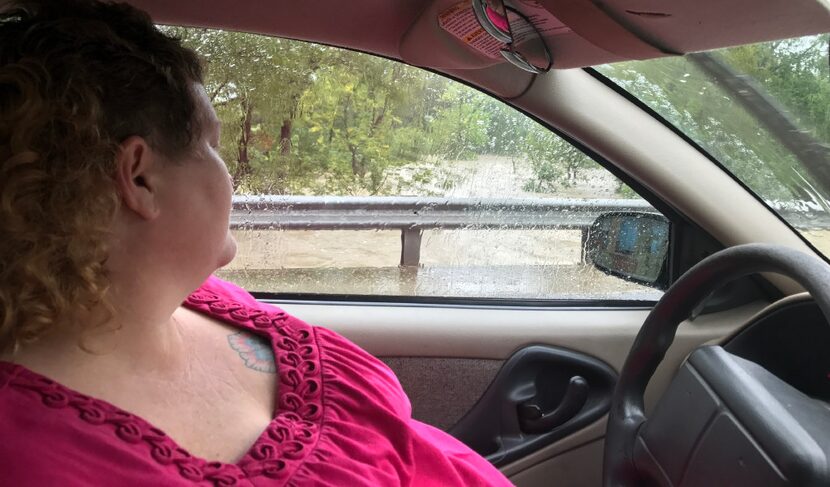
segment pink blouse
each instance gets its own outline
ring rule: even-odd
[[[412,419],[410,403],[390,368],[333,331],[309,325],[272,306],[260,303],[240,288],[212,277],[185,300],[184,306],[270,339],[278,368],[278,414],[237,464],[211,462],[191,455],[149,422],[105,402],[79,393],[19,365],[0,361],[0,484],[19,486],[87,486],[91,485],[146,486],[213,485],[275,486],[292,485],[383,486],[493,486],[510,485],[509,481],[488,462],[448,434]]]

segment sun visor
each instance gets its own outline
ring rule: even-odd
[[[830,31],[830,12],[823,0],[701,0],[694,2],[655,0],[507,0],[508,4],[528,15],[543,35],[553,55],[553,67],[560,69],[588,66],[630,59],[644,59],[818,33]],[[435,0],[426,7],[402,36],[399,48],[401,58],[411,64],[445,70],[478,69],[504,62],[485,32],[475,23],[470,0]],[[560,28],[549,28],[557,22]]]
[[[518,69],[507,63],[501,63],[489,67],[471,70],[467,69],[458,70],[454,69],[445,69],[443,72],[463,81],[468,81],[487,90],[487,91],[505,99],[517,98],[525,93],[535,79],[535,75]]]
[[[470,0],[436,0],[427,6],[402,37],[399,49],[401,59],[410,64],[444,70],[449,69],[478,69],[502,63],[504,59],[495,51],[489,50],[477,42],[487,35],[475,21],[472,11]],[[627,59],[611,53],[586,40],[569,28],[555,30],[555,34],[545,33],[554,61],[554,67],[559,68],[575,67]],[[537,2],[523,1],[513,2],[526,11],[532,7],[541,8]],[[548,10],[548,15],[553,16]]]
[[[686,53],[822,33],[830,31],[830,4],[825,0],[708,0],[667,2],[663,0],[609,0],[596,3],[607,15],[644,41],[665,52]],[[601,47],[610,49],[617,40],[604,38],[584,32],[587,37]],[[554,14],[568,3],[560,0],[540,0]],[[587,0],[571,0],[575,3],[582,3]]]

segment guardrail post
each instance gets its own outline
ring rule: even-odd
[[[587,245],[588,237],[590,231],[590,227],[582,227],[581,230],[581,240],[580,247],[581,251],[580,256],[580,263],[584,264],[588,264],[589,262]]]
[[[401,251],[400,266],[418,266],[420,259],[420,250],[422,233],[422,229],[418,228],[403,228],[401,235]]]

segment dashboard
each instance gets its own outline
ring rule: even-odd
[[[741,485],[785,486],[830,485],[830,352],[830,326],[817,305],[807,294],[783,299],[767,307],[721,346],[702,346],[695,350],[680,368],[648,419],[638,430],[632,460],[641,476],[660,485],[675,486]]]
[[[815,301],[805,295],[798,300],[770,306],[723,345],[726,351],[759,365],[799,391],[813,398],[830,403],[830,326]]]

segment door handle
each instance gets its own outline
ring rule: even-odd
[[[551,411],[543,412],[540,406],[529,401],[518,405],[518,413],[521,430],[526,433],[533,434],[544,433],[564,424],[571,419],[580,411],[587,401],[590,387],[583,377],[577,375],[572,377],[569,382],[564,395],[559,405]]]

